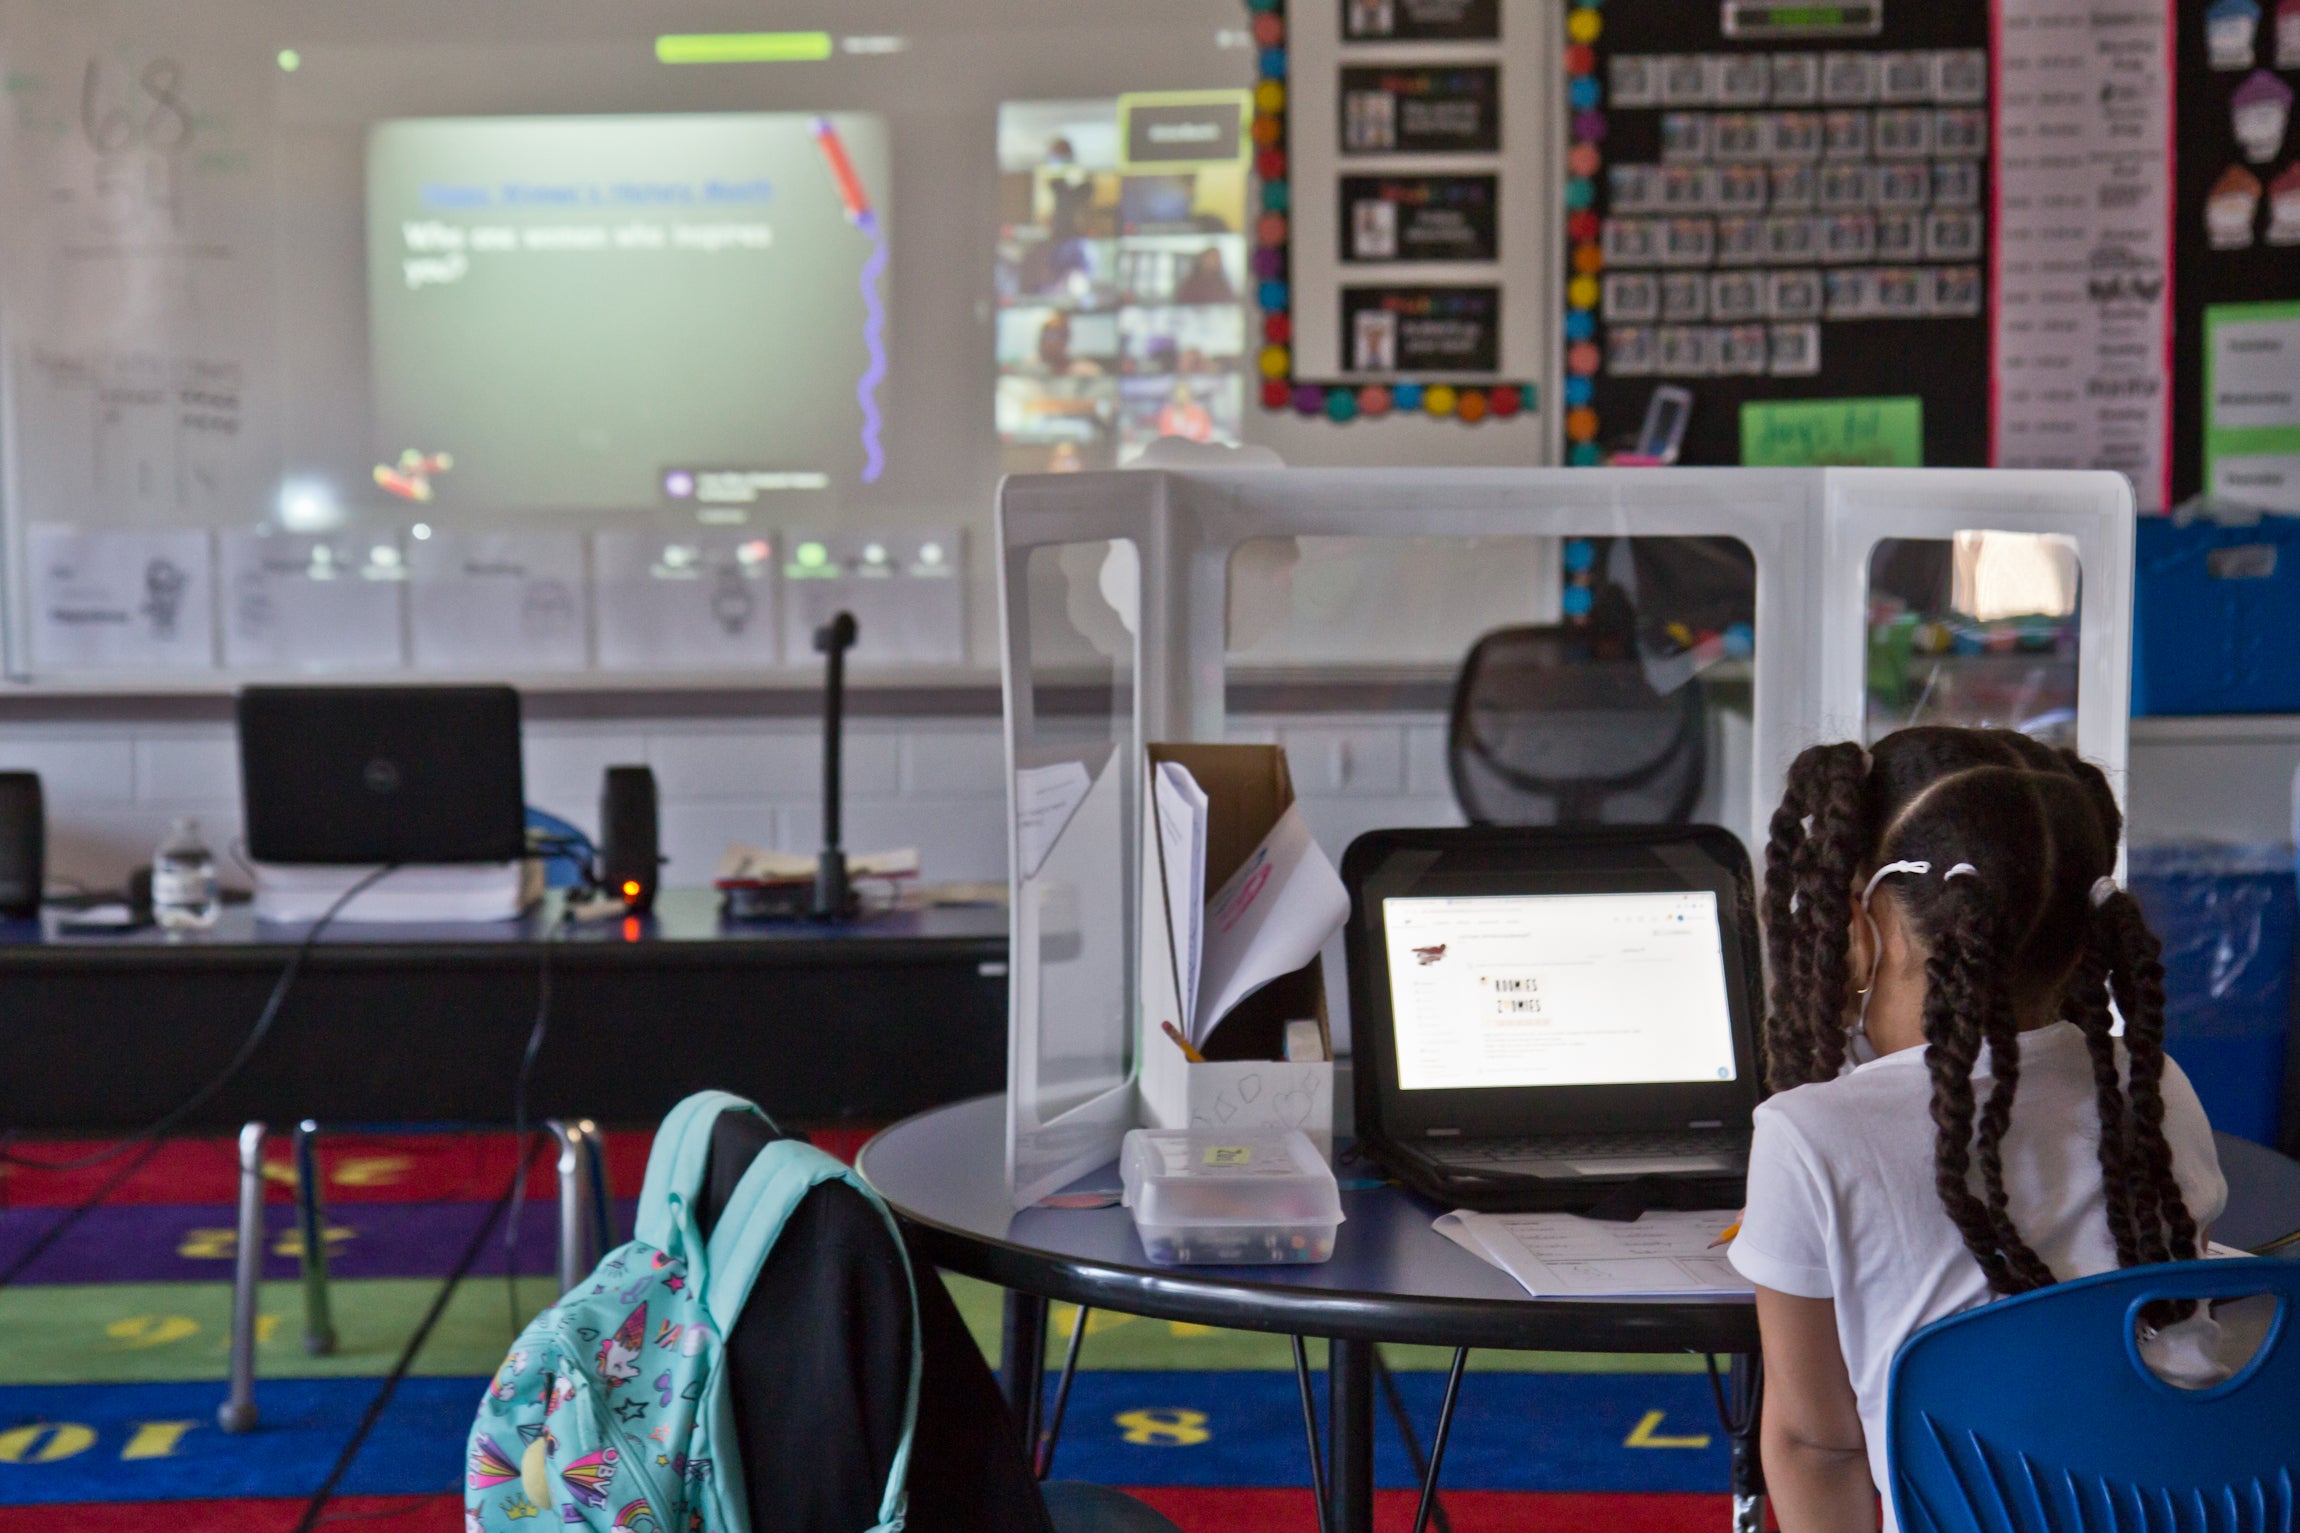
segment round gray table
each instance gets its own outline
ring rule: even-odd
[[[1388,1342],[1519,1350],[1731,1354],[1735,1528],[1762,1527],[1762,1497],[1754,1450],[1757,1328],[1750,1299],[1533,1300],[1507,1275],[1459,1248],[1430,1228],[1441,1208],[1394,1184],[1343,1192],[1344,1221],[1331,1260],[1310,1266],[1158,1267],[1147,1258],[1123,1207],[1012,1210],[1005,1195],[1005,1100],[996,1094],[921,1113],[874,1136],[857,1157],[859,1170],[906,1222],[921,1256],[940,1266],[1008,1289],[1003,1383],[1027,1442],[1035,1443],[1049,1299],[1163,1319],[1328,1339],[1328,1525],[1333,1533],[1368,1533],[1373,1524],[1374,1344]],[[1114,1163],[1075,1182],[1075,1189],[1118,1189]]]
[[[1734,1528],[1762,1528],[1762,1481],[1754,1448],[1758,1336],[1753,1303],[1747,1300],[1533,1300],[1505,1275],[1433,1232],[1430,1221],[1443,1210],[1394,1184],[1342,1192],[1345,1219],[1329,1262],[1301,1267],[1160,1267],[1148,1262],[1125,1208],[1011,1210],[1005,1192],[1005,1098],[995,1094],[920,1113],[874,1136],[858,1155],[858,1168],[901,1216],[926,1260],[1008,1289],[1002,1381],[1027,1443],[1036,1444],[1049,1299],[1150,1317],[1329,1339],[1329,1526],[1333,1533],[1368,1533],[1372,1526],[1374,1345],[1383,1341],[1503,1349],[1731,1354]],[[2252,1250],[2300,1230],[2300,1163],[2245,1140],[2217,1135],[2230,1200],[2213,1237]],[[1118,1189],[1115,1162],[1073,1183],[1074,1189]]]

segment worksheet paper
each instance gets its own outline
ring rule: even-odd
[[[1176,990],[1182,1010],[1181,1026],[1185,1036],[1195,1037],[1196,1004],[1203,952],[1205,867],[1209,799],[1187,768],[1177,762],[1158,763],[1153,778],[1170,949],[1174,957]]]
[[[1023,877],[1034,877],[1092,788],[1093,778],[1084,762],[1071,760],[1016,769],[1014,791],[1018,847]]]
[[[584,668],[587,660],[587,581],[582,537],[574,532],[522,532],[518,533],[442,533],[409,544],[411,645],[416,665],[436,669],[510,669],[522,672]]]
[[[1630,1222],[1599,1221],[1567,1213],[1486,1214],[1459,1209],[1439,1217],[1432,1226],[1440,1234],[1514,1277],[1532,1297],[1724,1296],[1753,1294],[1753,1285],[1730,1266],[1724,1245],[1713,1244],[1734,1216],[1728,1211],[1653,1210]]]
[[[785,538],[784,588],[784,656],[798,663],[813,655],[813,633],[843,610],[854,615],[859,633],[848,661],[863,669],[878,664],[956,665],[965,661],[964,540],[956,528],[883,532],[792,532]]]
[[[65,525],[34,524],[26,534],[31,651],[36,667],[59,669],[169,669],[213,667],[215,661],[213,567],[209,533],[189,530],[81,530]]]
[[[1259,988],[1308,964],[1347,920],[1350,901],[1345,887],[1295,805],[1289,807],[1242,865],[1206,903],[1191,1041],[1200,1047],[1226,1014]]]
[[[599,664],[607,669],[748,669],[776,663],[780,636],[773,539],[755,532],[658,534],[603,530],[592,536],[593,587]]]
[[[403,629],[404,560],[396,538],[389,535],[303,534],[237,528],[221,533],[224,662],[235,668],[312,672],[396,668],[404,662]]]

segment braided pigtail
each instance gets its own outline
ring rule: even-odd
[[[2169,1154],[2161,1131],[2162,1006],[2160,950],[2134,899],[2108,884],[2096,885],[2084,953],[2070,987],[2070,1012],[2085,1036],[2092,1059],[2101,1129],[2100,1153],[2108,1220],[2121,1267],[2170,1259],[2177,1246],[2194,1255],[2193,1225],[2169,1168]],[[2071,750],[2061,750],[2062,762],[2085,790],[2109,850],[2121,841],[2124,820],[2113,790],[2101,769]],[[2108,1000],[2112,988],[2126,1023],[2125,1042],[2133,1081],[2154,1103],[2154,1124],[2144,1126],[2136,1098],[2127,1091],[2120,1068]],[[2159,1156],[2143,1146],[2150,1138],[2160,1147],[2162,1171],[2155,1166]],[[2153,968],[2154,980],[2144,980],[2138,971]],[[2154,1007],[2145,997],[2153,986]]]
[[[1812,1047],[1810,1038],[1788,1020],[1796,1013],[1803,969],[1798,944],[1802,903],[1794,888],[1794,865],[1809,823],[1806,796],[1810,774],[1792,770],[1784,798],[1772,817],[1766,850],[1763,911],[1766,959],[1769,975],[1767,1021],[1762,1033],[1769,1089],[1781,1091],[1817,1078],[1811,1071]]]
[[[2109,957],[2106,924],[2096,910],[2079,964],[2070,981],[2064,1004],[2064,1016],[2077,1026],[2084,1039],[2092,1067],[2100,1129],[2098,1158],[2102,1174],[2107,1219],[2120,1268],[2144,1262],[2138,1242],[2130,1164],[2130,1126],[2108,996]]]
[[[1994,932],[1969,909],[1952,914],[1926,963],[1927,990],[1923,1018],[1927,1041],[1926,1062],[1932,1081],[1931,1114],[1936,1126],[1936,1189],[1943,1207],[1995,1293],[2008,1294],[2024,1290],[2007,1260],[1988,1207],[1970,1185],[1972,1139],[1976,1113],[1972,1073],[1983,1038],[1976,1021],[1989,1007],[1990,974],[1998,965]]]
[[[2133,1190],[2139,1249],[2146,1260],[2189,1260],[2198,1256],[2197,1229],[2172,1169],[2170,1148],[2163,1131],[2164,1105],[2161,1090],[2164,1055],[2165,1000],[2160,946],[2132,895],[2118,890],[2098,906],[2109,956],[2109,977],[2117,1006],[2124,1016],[2128,1077],[2126,1092],[2131,1107],[2127,1183]]]
[[[1966,1024],[1977,1043],[1987,1045],[1991,1062],[1991,1087],[1985,1103],[1973,1113],[1970,1071],[1977,1052],[1962,1053],[1966,1071],[1958,1114],[1972,1134],[1971,1160],[1979,1170],[1979,1202],[1986,1219],[1990,1246],[2003,1262],[2002,1276],[1984,1260],[1993,1287],[2004,1293],[2049,1286],[2055,1280],[2049,1268],[2013,1225],[2002,1161],[2002,1144],[2008,1131],[2020,1073],[2020,1031],[2008,964],[1996,960],[2007,948],[2003,917],[1978,875],[1944,880],[1940,909],[1954,943],[1971,951],[1971,966],[1962,982],[1966,997]],[[1936,1174],[1946,1170],[1942,1147],[1936,1147]],[[1958,1218],[1960,1231],[1966,1231],[1965,1219]]]
[[[2012,1221],[2002,1159],[2002,1144],[2009,1127],[2020,1074],[2020,1033],[2009,978],[2001,969],[1989,975],[1983,989],[1984,1008],[1978,1020],[1982,1040],[1989,1048],[1992,1081],[1988,1097],[1978,1113],[1974,1157],[1980,1172],[1983,1199],[1998,1248],[2004,1254],[2009,1270],[2022,1289],[2048,1286],[2056,1280],[2048,1267],[2018,1232]]]
[[[1846,1044],[1842,1016],[1849,994],[1849,923],[1853,910],[1851,883],[1865,853],[1864,792],[1869,770],[1859,746],[1843,744],[1808,748],[1790,767],[1786,800],[1773,819],[1767,853],[1768,956],[1773,969],[1767,1036],[1770,1084],[1777,1090],[1835,1077],[1843,1068]]]

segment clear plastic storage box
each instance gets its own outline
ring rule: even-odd
[[[1126,1133],[1120,1158],[1125,1201],[1150,1260],[1164,1264],[1309,1264],[1329,1259],[1342,1214],[1336,1180],[1310,1139],[1301,1130],[1136,1130]]]

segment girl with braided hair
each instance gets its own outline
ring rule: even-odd
[[[1745,1216],[1728,1256],[1756,1286],[1766,1368],[1761,1444],[1767,1482],[1786,1533],[1876,1528],[1876,1487],[1884,1485],[1887,1370],[1901,1342],[1924,1324],[1996,1297],[2115,1267],[2197,1257],[2226,1197],[2207,1121],[2188,1080],[2163,1051],[2163,976],[2158,943],[2113,874],[2123,822],[2099,769],[2015,732],[1918,727],[1883,738],[1870,753],[1850,744],[1812,747],[1796,759],[1770,830],[1763,901],[1771,988],[1764,1045],[1772,1096],[1757,1109]],[[2111,999],[2126,1025],[2112,1037]]]

